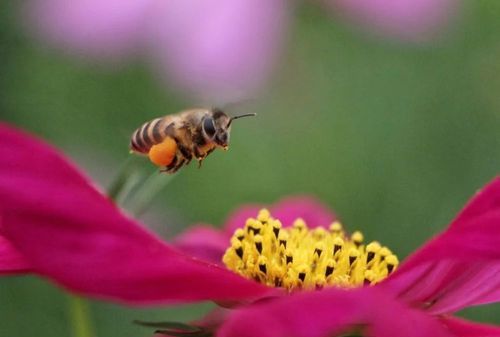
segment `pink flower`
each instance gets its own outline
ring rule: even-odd
[[[444,232],[428,242],[407,259],[394,274],[376,286],[347,291],[334,288],[325,289],[320,292],[306,292],[264,303],[258,303],[236,311],[227,319],[219,332],[219,336],[271,336],[275,337],[286,336],[308,337],[333,336],[350,331],[355,327],[370,336],[481,336],[500,337],[500,327],[472,323],[449,315],[470,306],[496,302],[500,299],[500,179],[496,178],[474,197]]]
[[[280,49],[287,18],[286,0],[220,0],[216,1],[196,0],[171,0],[167,1],[145,0],[32,0],[28,8],[33,33],[75,54],[100,58],[121,58],[135,54],[143,53],[152,57],[156,73],[163,78],[168,77],[177,89],[220,103],[226,103],[256,90],[268,76]]]
[[[50,279],[68,289],[85,295],[135,304],[208,300],[240,304],[227,317],[217,318],[217,336],[277,336],[320,337],[361,330],[373,336],[500,336],[500,328],[468,322],[445,315],[469,306],[498,301],[500,296],[500,179],[496,179],[477,194],[444,232],[423,246],[402,264],[390,277],[374,286],[345,289],[332,287],[317,291],[296,292],[289,296],[279,288],[268,287],[242,277],[209,260],[221,255],[225,247],[223,243],[238,224],[256,209],[251,207],[242,210],[231,217],[225,231],[219,232],[201,225],[177,239],[177,247],[164,243],[122,212],[83,175],[58,152],[42,142],[4,124],[0,124],[0,266],[2,273],[16,273],[29,271]],[[298,215],[313,227],[334,220],[334,215],[320,205],[309,199],[293,199],[276,204],[271,210],[276,217],[281,216],[285,227]]]
[[[336,14],[343,16],[352,21],[352,23],[378,35],[417,42],[422,42],[430,40],[441,34],[448,24],[457,14],[460,0],[326,0],[328,4]]]
[[[287,23],[293,6],[285,0],[171,0],[167,1],[149,0],[31,0],[27,5],[29,28],[35,35],[76,55],[108,59],[121,59],[132,55],[143,54],[152,61],[154,73],[177,89],[217,104],[250,97],[262,86],[269,77],[282,49]],[[390,37],[420,41],[430,39],[443,28],[454,15],[458,0],[325,0],[335,13],[348,18],[357,25]]]

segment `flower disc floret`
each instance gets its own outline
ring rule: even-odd
[[[343,231],[342,226],[338,221],[331,223],[327,230],[323,227],[309,228],[303,219],[297,218],[291,227],[283,227],[280,221],[272,217],[268,209],[262,209],[255,218],[250,218],[245,222],[245,226],[236,230],[230,241],[231,245],[226,251],[222,261],[228,268],[245,277],[270,286],[282,287],[290,291],[298,289],[320,289],[326,286],[351,287],[376,284],[385,278],[397,268],[399,262],[397,257],[386,247],[375,241],[365,244],[363,234],[357,230],[350,237]]]

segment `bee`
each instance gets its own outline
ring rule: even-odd
[[[171,174],[177,172],[181,167],[190,163],[193,158],[197,160],[200,168],[204,159],[218,147],[228,151],[231,125],[234,120],[243,117],[253,116],[257,114],[244,114],[231,117],[219,109],[194,108],[151,120],[135,130],[131,137],[130,144],[131,152],[147,155],[151,161],[159,167],[164,167],[159,171]]]

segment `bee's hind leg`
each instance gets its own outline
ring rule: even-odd
[[[171,164],[161,171],[169,174],[173,174],[177,172],[181,167],[188,164],[190,160],[183,157],[179,157],[175,162],[176,163]]]
[[[160,170],[161,173],[173,174],[174,173],[178,170],[178,168],[177,166],[179,161],[179,157],[177,154],[173,159],[171,163],[167,166]]]
[[[180,168],[189,162],[185,158],[181,158],[172,170],[169,172],[167,173],[173,173],[177,172]]]

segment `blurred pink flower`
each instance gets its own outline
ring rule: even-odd
[[[458,8],[460,4],[460,0],[325,0],[329,6],[333,9],[334,13],[351,21],[356,25],[378,35],[417,42],[423,42],[431,40],[435,38],[441,34],[451,20],[456,16]]]
[[[30,28],[34,34],[77,55],[117,60],[132,55],[142,54],[150,59],[155,73],[177,89],[214,104],[221,104],[248,98],[260,89],[269,77],[282,49],[287,22],[293,5],[285,0],[171,0],[167,1],[155,0],[30,0],[27,5]],[[443,28],[453,16],[459,0],[323,0],[340,16],[348,18],[357,25],[386,36],[417,41],[428,40]]]
[[[216,1],[198,0],[177,0],[156,2],[155,18],[150,25],[151,31],[148,42],[155,50],[153,56],[160,70],[160,74],[164,74],[179,87],[189,92],[194,92],[199,96],[215,97],[226,102],[237,99],[249,98],[248,94],[254,92],[262,86],[271,73],[274,64],[282,48],[288,12],[286,0],[220,0]]]
[[[273,64],[281,47],[287,14],[286,0],[171,0],[167,1],[151,0],[30,0],[28,10],[33,32],[42,38],[82,56],[117,58],[141,53],[151,57],[160,77],[168,77],[177,88],[200,97],[223,101],[239,98],[244,94],[256,90],[269,75]]]
[[[239,222],[256,209],[249,207],[235,213],[221,232],[206,226],[200,226],[178,238],[176,245],[166,244],[123,213],[62,155],[44,143],[4,124],[0,124],[0,249],[0,272],[5,273],[34,272],[80,294],[134,304],[210,300],[241,305],[217,320],[217,336],[273,336],[322,337],[361,329],[370,336],[491,336],[500,336],[500,328],[468,322],[445,315],[468,306],[496,302],[500,299],[500,178],[495,179],[471,200],[446,231],[427,243],[406,260],[394,274],[375,286],[350,289],[326,288],[321,291],[299,292],[289,296],[279,288],[268,287],[242,277],[211,261],[214,256],[221,255],[225,248],[224,242]],[[282,201],[271,210],[284,219],[283,225],[289,225],[292,218],[301,217],[313,227],[335,218],[326,208],[310,199],[300,197]],[[255,300],[267,296],[265,301]]]
[[[54,43],[69,48],[73,53],[102,57],[118,57],[131,52],[143,45],[142,40],[154,0],[111,0],[107,1],[93,0],[31,0],[28,4],[28,14],[32,25],[33,33],[38,34]]]

